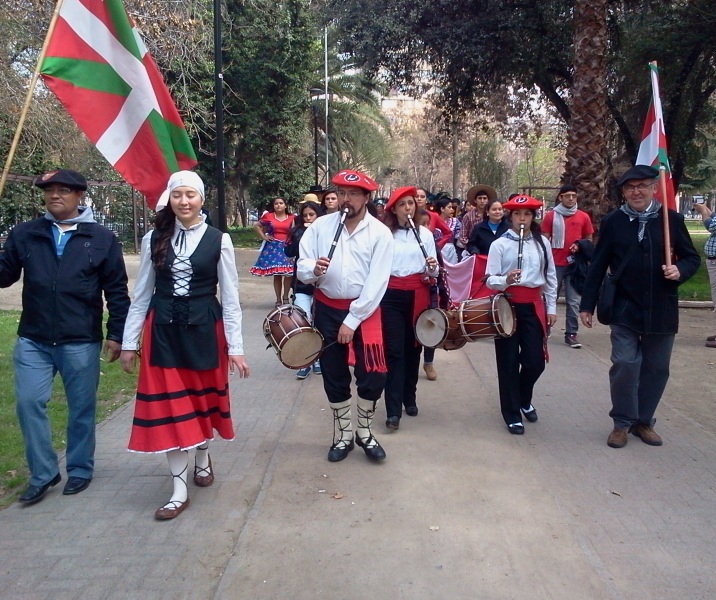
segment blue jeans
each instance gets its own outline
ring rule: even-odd
[[[47,413],[47,404],[51,397],[54,376],[59,372],[64,386],[68,407],[66,466],[68,476],[91,478],[94,470],[96,396],[99,379],[100,342],[63,344],[55,346],[39,343],[20,337],[15,346],[13,355],[15,382],[16,410],[24,440],[26,457],[31,474],[30,483],[36,486],[45,485],[59,473],[58,457],[53,448],[50,422]]]
[[[557,294],[558,296],[564,282],[564,292],[566,304],[566,329],[565,333],[568,335],[577,333],[578,329],[578,324],[579,306],[581,298],[572,285],[571,280],[571,275],[566,274],[569,266],[556,266],[557,286]]]
[[[611,324],[611,340],[612,348],[611,357],[612,365],[609,372],[612,407],[609,416],[613,419],[615,427],[627,428],[637,423],[651,425],[657,408],[669,378],[670,360],[675,334],[641,334],[623,325]]]

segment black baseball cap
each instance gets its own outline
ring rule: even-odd
[[[53,184],[64,185],[74,190],[85,191],[87,188],[87,182],[83,175],[75,171],[67,169],[61,169],[48,172],[36,178],[34,182],[35,186],[43,189]]]

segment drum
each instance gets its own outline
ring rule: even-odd
[[[437,308],[430,308],[423,311],[416,320],[415,333],[418,342],[424,346],[432,348],[440,348],[446,350],[455,350],[463,347],[468,342],[462,335],[459,325],[458,312],[453,310],[449,311]]]
[[[472,342],[482,338],[509,337],[514,333],[516,325],[514,310],[504,294],[498,293],[493,296],[466,300],[461,303],[458,310],[459,326],[462,334],[466,340]]]
[[[323,335],[310,324],[305,312],[297,306],[286,304],[278,307],[265,318],[263,325],[264,336],[276,352],[281,363],[285,366],[292,369],[301,369],[314,363],[322,354],[324,342]]]

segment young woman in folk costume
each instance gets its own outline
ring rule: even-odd
[[[390,430],[398,430],[404,406],[407,416],[418,416],[416,396],[420,358],[422,347],[416,339],[414,327],[420,313],[428,307],[430,302],[429,277],[437,277],[439,268],[433,234],[425,227],[419,225],[420,219],[416,216],[415,187],[403,187],[395,190],[387,203],[385,223],[392,232],[394,241],[391,274],[386,292],[381,302],[382,320],[386,359],[388,370],[385,392],[387,418],[386,427]],[[413,221],[422,242],[418,242],[410,226],[409,216]]]
[[[509,338],[495,338],[495,349],[502,416],[511,434],[524,434],[522,413],[529,422],[537,422],[537,413],[532,403],[534,385],[545,368],[548,331],[556,323],[556,272],[549,242],[541,233],[539,225],[535,220],[537,209],[543,207],[540,201],[528,196],[520,195],[506,202],[503,207],[510,212],[511,228],[490,245],[487,263],[487,286],[491,289],[506,292],[514,309],[517,323],[516,332]]]
[[[189,449],[196,448],[193,482],[204,488],[214,483],[214,471],[207,447],[216,430],[223,439],[234,439],[234,430],[231,418],[228,377],[229,370],[247,378],[250,370],[244,358],[241,311],[234,251],[229,235],[206,225],[201,209],[205,199],[203,181],[194,172],[182,171],[171,175],[167,189],[158,203],[155,228],[142,239],[141,261],[134,290],[134,298],[126,322],[120,359],[124,370],[131,373],[136,365],[140,335],[142,344],[135,412],[129,444],[130,451],[167,454],[174,490],[169,501],[155,512],[155,519],[164,520],[176,518],[189,504],[187,480]],[[215,295],[219,284],[221,304]]]
[[[284,247],[294,220],[294,216],[288,212],[286,201],[282,198],[275,198],[269,211],[263,215],[254,228],[257,233],[264,242],[256,262],[250,269],[250,274],[262,277],[273,276],[274,291],[276,298],[276,306],[289,303],[289,296],[291,281],[294,269],[294,261],[286,256],[284,252]]]

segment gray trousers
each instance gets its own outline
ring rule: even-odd
[[[578,332],[579,317],[579,306],[581,297],[574,288],[571,281],[572,277],[566,273],[570,266],[556,266],[557,286],[557,296],[563,288],[566,305],[566,335],[575,334]]]
[[[611,339],[612,349],[611,356],[612,366],[609,371],[612,406],[609,416],[613,419],[615,427],[627,428],[636,423],[653,424],[654,414],[661,398],[669,377],[669,365],[675,334],[642,334],[622,325],[612,324],[611,329]]]

